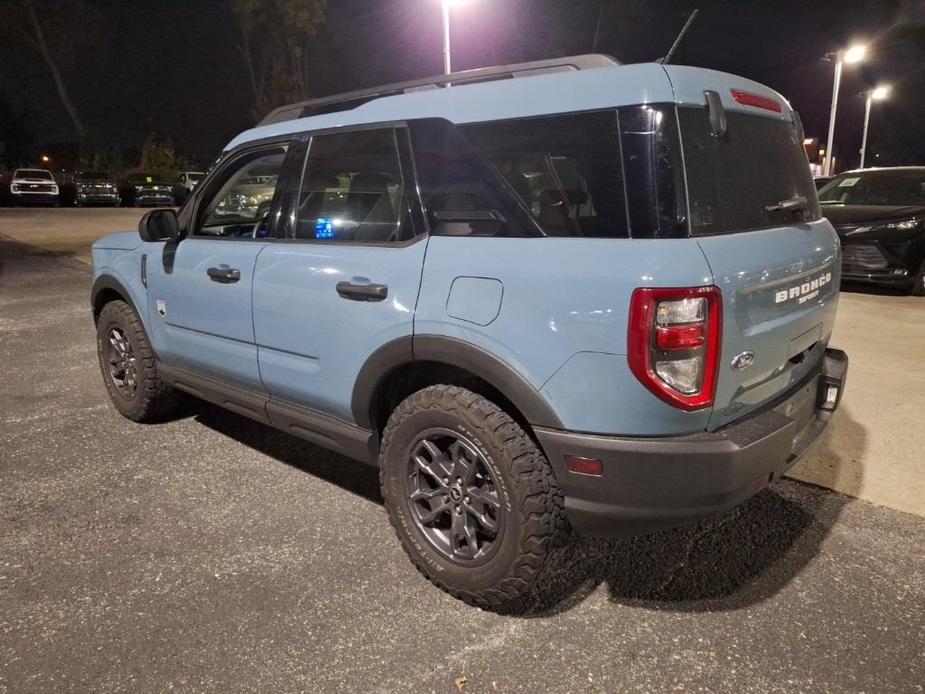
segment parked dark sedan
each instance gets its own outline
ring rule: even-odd
[[[155,174],[141,173],[130,174],[120,188],[123,206],[174,206],[172,184],[165,179]]]
[[[832,222],[841,239],[843,250],[843,279],[885,286],[907,288],[915,295],[925,296],[925,167],[897,167],[851,171],[841,174],[818,192],[824,215]]]

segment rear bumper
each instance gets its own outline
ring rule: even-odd
[[[828,349],[819,368],[781,400],[758,412],[718,430],[680,437],[629,439],[538,428],[534,431],[553,466],[564,495],[567,515],[573,527],[582,534],[610,536],[638,535],[681,524],[730,509],[749,498],[794,465],[824,429],[841,399],[849,360],[843,351]],[[566,455],[603,460],[602,476],[579,475],[565,469]]]

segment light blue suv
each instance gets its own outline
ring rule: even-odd
[[[180,211],[156,210],[145,215],[138,232],[113,234],[94,244],[92,300],[102,373],[113,403],[128,418],[143,422],[168,416],[183,391],[379,468],[386,510],[404,548],[416,566],[438,586],[473,604],[498,608],[528,599],[571,530],[593,535],[638,534],[700,518],[739,504],[785,472],[817,437],[841,399],[848,359],[828,345],[837,312],[840,247],[830,223],[822,218],[804,150],[799,119],[781,95],[750,80],[708,70],[656,64],[620,65],[605,56],[583,56],[444,76],[284,107],[232,141]]]

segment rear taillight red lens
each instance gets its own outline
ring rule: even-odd
[[[631,301],[628,336],[628,358],[631,371],[650,391],[669,404],[685,410],[697,410],[713,405],[721,349],[722,307],[721,292],[717,286],[685,288],[641,288],[634,291]]]

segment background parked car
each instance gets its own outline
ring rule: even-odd
[[[925,297],[925,166],[870,169],[844,172],[818,192],[824,215],[832,222],[841,240],[843,251],[843,280],[911,289],[913,294]]]
[[[119,191],[123,206],[174,206],[174,200],[172,184],[163,177],[156,174],[146,173],[136,173],[128,176],[119,187]]]
[[[10,185],[10,193],[15,205],[30,204],[59,205],[59,187],[51,171],[45,169],[31,168],[21,168],[14,171]]]
[[[835,177],[832,176],[814,176],[814,183],[817,191],[821,189]]]
[[[63,193],[66,189],[68,203],[78,206],[93,205],[102,205],[119,206],[121,201],[116,182],[112,175],[108,172],[90,171],[80,171],[73,176],[69,184],[62,187]]]

